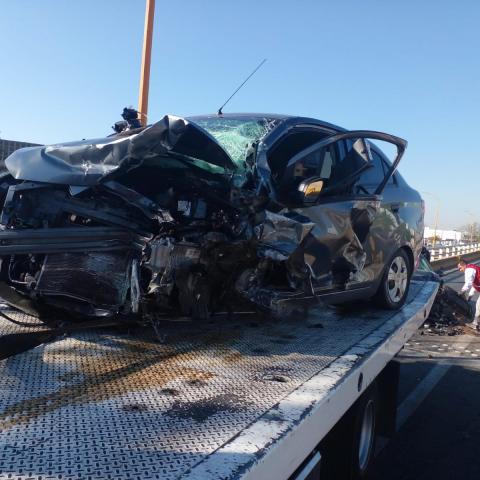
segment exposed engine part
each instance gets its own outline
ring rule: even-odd
[[[179,303],[180,309],[183,315],[190,316],[195,319],[206,320],[212,312],[212,289],[211,280],[203,271],[190,271],[187,269],[181,269],[176,271],[176,284],[179,290]]]
[[[183,242],[174,243],[173,238],[162,238],[152,241],[149,245],[151,251],[149,261],[145,264],[154,272],[159,272],[168,269],[175,269],[181,267],[190,267],[198,263],[202,252],[199,245],[193,243]]]
[[[68,297],[80,304],[92,305],[95,309],[102,310],[106,313],[114,314],[119,312],[121,306],[125,304],[129,287],[129,278],[128,274],[132,260],[128,253],[112,253],[94,252],[83,254],[73,254],[67,253],[46,255],[45,259],[38,277],[38,283],[31,293],[37,297]]]
[[[135,314],[139,313],[140,299],[141,295],[141,291],[139,281],[139,274],[138,261],[134,258],[131,265],[130,286],[130,290],[131,304],[132,312]]]

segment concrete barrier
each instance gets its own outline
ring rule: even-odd
[[[452,257],[436,260],[430,262],[432,267],[436,272],[441,271],[448,270],[456,268],[457,264],[457,257]],[[465,254],[462,257],[468,262],[476,262],[480,260],[480,252]]]
[[[430,250],[431,256],[431,262],[437,261],[450,258],[458,257],[466,255],[477,252],[480,252],[480,243],[475,243],[469,245],[449,247],[434,249]]]

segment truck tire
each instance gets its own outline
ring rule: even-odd
[[[322,456],[321,473],[321,478],[329,480],[364,480],[367,476],[374,458],[377,425],[378,399],[377,386],[375,382],[367,389],[327,436],[320,446],[320,451]]]
[[[376,431],[377,423],[376,419],[378,410],[378,398],[376,385],[372,385],[360,398],[356,408],[353,426],[353,441],[351,463],[351,478],[356,480],[366,478],[370,469],[374,457],[376,438]]]
[[[408,294],[412,269],[409,258],[403,249],[399,249],[394,254],[386,266],[376,296],[377,303],[382,307],[393,310],[400,309],[404,304]]]

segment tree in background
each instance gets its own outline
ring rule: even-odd
[[[473,222],[471,223],[463,226],[458,229],[462,232],[462,236],[463,240],[467,241],[478,242],[480,238],[480,224],[477,222]]]

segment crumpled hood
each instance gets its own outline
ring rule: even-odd
[[[127,171],[141,165],[145,157],[166,154],[171,152],[192,157],[229,170],[236,170],[235,165],[230,157],[211,135],[199,126],[183,118],[170,115],[166,115],[158,122],[146,128],[139,133],[126,136],[119,135],[103,138],[86,140],[48,146],[30,147],[20,149],[11,154],[5,161],[6,168],[15,179],[49,183],[85,186],[95,185],[104,177],[120,169]]]

